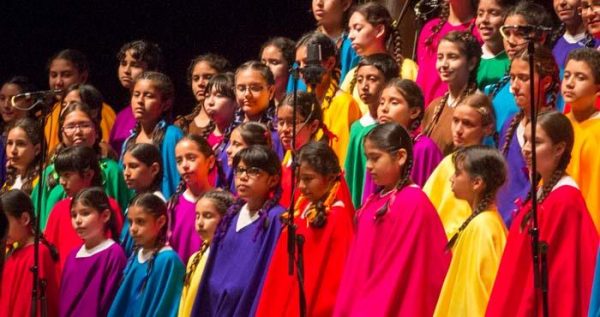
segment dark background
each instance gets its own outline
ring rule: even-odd
[[[138,39],[146,39],[159,43],[165,58],[165,71],[176,84],[176,109],[178,113],[190,111],[194,103],[191,91],[186,82],[186,71],[191,59],[197,55],[208,52],[219,53],[226,57],[236,66],[247,60],[256,59],[261,44],[272,36],[285,36],[295,39],[314,28],[314,19],[309,11],[311,2],[307,0],[244,0],[152,1],[15,1],[4,0],[0,9],[0,76],[2,82],[15,75],[27,75],[42,89],[48,89],[46,65],[50,56],[65,48],[77,48],[87,55],[91,65],[90,82],[102,92],[106,101],[117,110],[128,104],[127,92],[121,87],[117,78],[117,61],[115,55],[124,43]]]

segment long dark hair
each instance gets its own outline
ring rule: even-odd
[[[92,186],[102,186],[103,183],[102,176],[96,152],[92,148],[82,145],[74,145],[76,146],[67,147],[61,150],[57,155],[54,162],[56,172],[59,174],[66,172],[77,172],[82,176],[84,172],[92,170],[94,174],[91,182]]]
[[[109,220],[105,227],[105,232],[110,232],[112,239],[119,243],[119,233],[117,229],[116,214],[115,210],[111,207],[109,198],[102,187],[91,187],[90,188],[86,188],[77,193],[71,201],[70,207],[71,211],[78,202],[84,206],[85,206],[93,209],[99,213],[105,210],[109,210],[110,214]]]
[[[125,153],[128,153],[136,159],[148,166],[150,166],[155,163],[157,163],[159,167],[158,172],[153,181],[147,191],[153,192],[159,190],[161,186],[163,175],[163,170],[162,157],[160,151],[156,145],[152,144],[142,143],[137,143],[139,144],[134,144],[126,149]]]
[[[21,190],[29,194],[31,194],[33,187],[33,183],[36,177],[40,176],[40,162],[42,159],[42,154],[41,149],[45,143],[45,139],[42,135],[42,129],[38,121],[30,118],[22,118],[15,122],[8,131],[9,132],[14,129],[19,128],[23,130],[31,143],[35,146],[40,146],[40,149],[25,171],[24,175],[21,175],[23,183]],[[12,167],[8,167],[6,171],[7,172],[5,184],[12,188],[17,178],[17,171]],[[3,191],[8,188],[7,186],[3,187]]]

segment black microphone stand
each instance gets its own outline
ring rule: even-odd
[[[536,126],[537,118],[536,99],[544,98],[546,97],[540,94],[540,98],[535,98],[534,69],[535,37],[528,38],[528,47],[530,82],[530,114],[531,136],[531,182],[531,189],[532,204],[531,208],[532,218],[532,227],[529,231],[531,239],[532,254],[534,281],[535,301],[535,314],[537,317],[538,301],[538,289],[542,294],[542,312],[544,317],[549,317],[548,294],[548,282],[547,259],[548,244],[544,241],[540,241],[540,231],[538,222],[537,189],[538,178],[536,170],[537,166],[535,142],[536,136]]]

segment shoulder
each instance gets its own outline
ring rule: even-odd
[[[432,28],[440,23],[440,18],[438,17],[435,18],[431,19],[425,23],[425,24],[422,29],[422,36],[428,36],[432,32]]]
[[[112,159],[108,158],[102,158],[99,162],[102,170],[110,171],[114,171],[116,172],[120,171],[120,166],[118,162]]]
[[[495,210],[487,210],[482,212],[474,218],[468,226],[469,230],[477,233],[483,236],[489,236],[496,235],[500,233],[504,234],[506,232],[506,228],[502,219],[498,212]]]
[[[182,137],[183,137],[183,133],[181,129],[175,125],[171,124],[172,125],[167,125],[165,131],[165,140],[170,139],[178,139]]]
[[[185,267],[184,266],[179,256],[173,249],[169,247],[165,247],[160,251],[158,253],[155,260],[157,264],[159,263],[164,266],[171,266],[177,268],[183,269]]]

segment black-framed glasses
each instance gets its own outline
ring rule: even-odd
[[[66,133],[73,133],[78,129],[82,130],[83,131],[88,131],[92,129],[93,127],[93,123],[91,122],[79,122],[81,123],[70,124],[63,126],[63,131]]]
[[[255,167],[245,167],[247,168],[241,167],[237,167],[234,171],[236,177],[240,177],[245,173],[248,177],[253,178],[255,178],[259,176],[263,170],[259,168]]]

